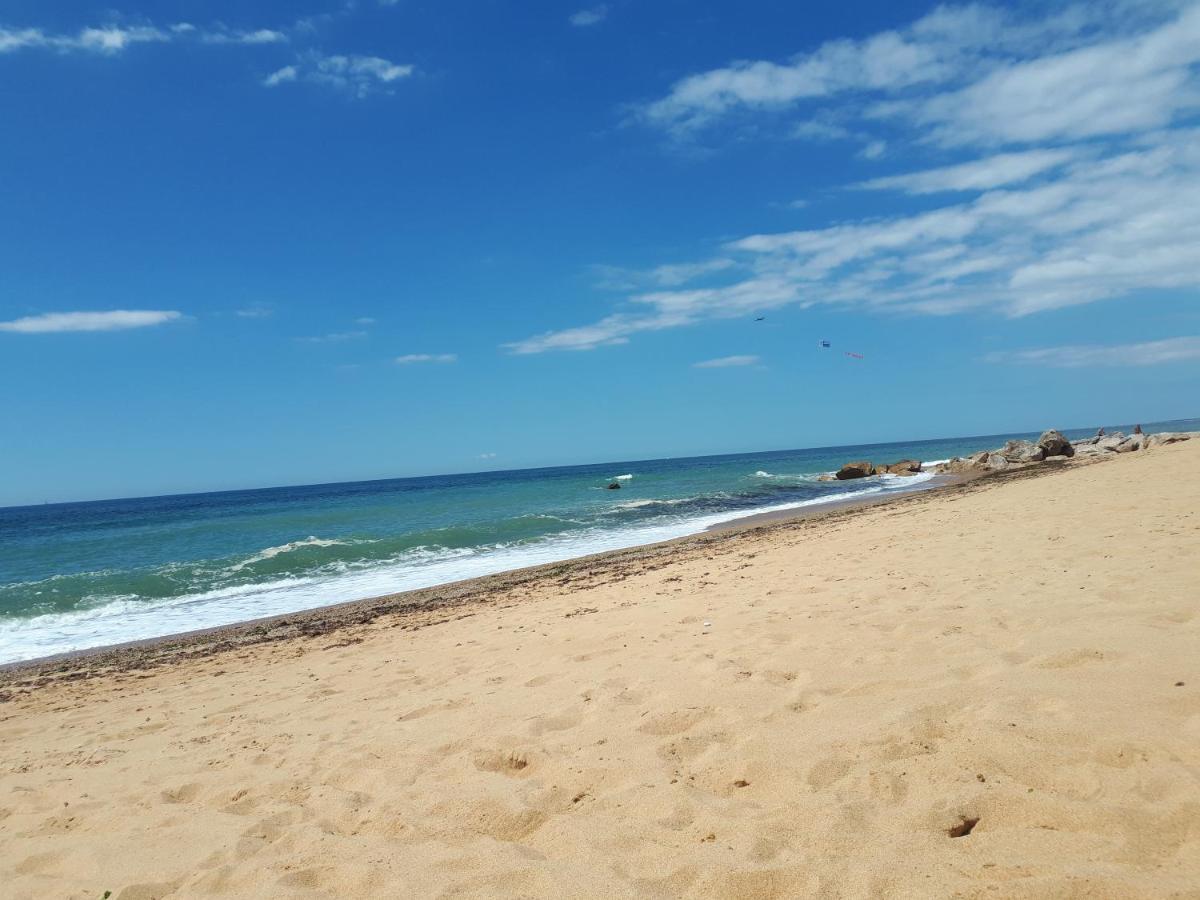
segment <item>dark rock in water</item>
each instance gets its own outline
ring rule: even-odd
[[[617,490],[621,489],[621,484],[617,481],[613,481],[607,485],[607,490]]]
[[[920,460],[905,459],[886,466],[879,467],[877,474],[888,474],[904,476],[909,476],[914,475],[920,472],[922,468],[922,464]]]
[[[1058,455],[1073,456],[1075,452],[1072,445],[1060,432],[1052,429],[1045,432],[1039,437],[1037,444],[1043,451],[1043,456],[1051,456]]]
[[[868,461],[856,461],[845,464],[834,476],[838,480],[847,480],[867,477],[875,473],[875,469],[872,463]]]

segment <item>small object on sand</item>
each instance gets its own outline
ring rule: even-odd
[[[617,490],[621,489],[621,484],[617,481],[613,481],[607,485],[607,490]]]
[[[735,787],[739,788],[743,788],[748,787],[750,783],[744,779],[738,779],[733,783]]]
[[[704,627],[711,627],[712,623],[708,621],[704,621],[703,624]]]
[[[955,825],[948,829],[948,835],[952,838],[957,838],[969,835],[980,821],[978,817],[972,817],[960,816],[960,821]]]

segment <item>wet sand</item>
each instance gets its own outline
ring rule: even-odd
[[[861,508],[741,527],[660,545],[3,672],[0,710],[0,881],[10,897],[359,897],[1200,897],[1200,441],[1083,465],[1032,468]]]

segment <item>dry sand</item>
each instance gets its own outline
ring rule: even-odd
[[[284,639],[168,644],[169,652],[90,658],[9,677],[0,711],[0,893],[8,898],[277,897],[1200,897],[1200,440],[1029,478],[1000,478],[849,513],[713,536],[489,583],[437,613],[405,614],[395,603]],[[978,819],[968,835],[950,837],[954,825]]]

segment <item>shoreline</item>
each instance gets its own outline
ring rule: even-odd
[[[500,572],[407,591],[396,592],[216,626],[0,664],[0,704],[11,698],[11,688],[33,688],[56,682],[161,666],[177,660],[210,656],[260,644],[296,638],[313,638],[394,616],[402,620],[398,627],[414,630],[449,620],[439,616],[468,607],[486,607],[491,595],[521,589],[555,577],[570,579],[575,572],[596,573],[628,563],[657,561],[678,551],[696,550],[751,535],[808,524],[840,520],[880,506],[892,506],[960,490],[980,489],[1011,480],[1049,475],[1064,468],[1053,464],[1004,472],[939,475],[915,489],[837,500],[806,507],[750,514],[709,526],[705,530],[671,539]]]
[[[1016,469],[856,507],[824,510],[454,585],[5,672],[0,705],[2,880],[14,898],[316,897],[735,898],[924,896],[987,897],[1191,897],[1200,881],[1200,693],[1195,561],[1200,550],[1200,440],[1111,458],[1111,465],[1055,463]]]

